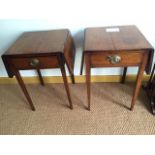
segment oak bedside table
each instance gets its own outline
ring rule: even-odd
[[[28,101],[32,110],[36,110],[26,88],[24,83],[19,72],[19,70],[24,70],[35,69],[38,73],[41,84],[44,85],[44,83],[43,79],[41,75],[40,69],[56,68],[60,68],[63,78],[64,83],[68,98],[71,110],[73,108],[70,93],[66,76],[66,73],[64,65],[66,64],[67,67],[71,76],[72,82],[73,84],[74,82],[74,76],[73,72],[74,64],[75,48],[72,37],[69,30],[67,29],[62,29],[58,30],[44,31],[29,32],[23,33],[17,40],[2,56],[3,61],[5,65],[7,72],[11,79],[14,75],[15,76]]]
[[[81,70],[81,74],[82,74],[83,64],[85,59],[86,69],[86,78],[87,92],[88,106],[88,110],[90,110],[90,90],[91,72],[91,68],[104,67],[125,67],[124,70],[122,81],[123,84],[124,83],[127,69],[128,66],[138,66],[139,68],[138,74],[137,76],[136,85],[133,96],[130,109],[133,110],[135,103],[137,97],[139,92],[143,75],[145,69],[147,73],[150,73],[153,57],[154,52],[153,48],[141,33],[136,26],[117,26],[115,27],[105,27],[89,28],[85,29],[85,33],[84,48],[82,60]]]

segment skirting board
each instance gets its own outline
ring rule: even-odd
[[[119,75],[110,75],[98,76],[94,75],[96,76],[91,76],[91,82],[120,82],[121,78],[121,76]],[[45,83],[63,83],[63,80],[61,76],[51,76],[53,77],[47,76],[49,77],[43,77]],[[17,82],[15,78],[1,77],[0,78],[0,84],[16,84]],[[28,84],[39,83],[39,81],[38,77],[22,77],[25,83]],[[84,83],[85,81],[85,76],[75,76],[75,82],[78,83]],[[129,82],[134,82],[136,79],[136,75],[127,75],[126,77],[126,81]],[[143,81],[148,81],[150,76],[151,75],[144,75],[143,77]],[[68,78],[68,82],[71,83],[70,77],[66,77]]]

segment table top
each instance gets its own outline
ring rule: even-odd
[[[64,45],[68,36],[69,32],[69,30],[67,29],[61,29],[59,30],[41,31],[30,32],[26,32],[21,35],[10,48],[6,51],[5,55],[12,55],[29,54],[46,53],[50,53],[63,52],[64,48]]]
[[[152,47],[150,44],[136,26],[132,25],[130,26],[123,26],[105,27],[87,28],[85,31],[85,36],[84,51],[90,51],[88,52],[95,51],[108,51],[127,50],[135,50],[148,49],[152,49]]]

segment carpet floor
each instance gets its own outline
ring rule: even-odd
[[[44,88],[38,84],[31,84],[27,85],[28,90],[36,108],[36,111],[34,112],[30,109],[26,99],[18,85],[14,84],[10,85],[0,85],[0,134],[3,135],[61,135],[112,135],[120,135],[124,134],[126,135],[155,134],[155,117],[150,113],[149,106],[149,102],[145,93],[142,89],[140,93],[133,111],[128,110],[130,106],[134,87],[134,84],[130,83],[125,84],[115,83],[92,83],[91,92],[91,111],[87,111],[86,108],[87,104],[86,99],[86,88],[85,84],[76,84],[74,85],[70,84],[70,88],[72,100],[74,108],[72,111],[68,107],[68,102],[65,90],[63,84],[46,84]]]

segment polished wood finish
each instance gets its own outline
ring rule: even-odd
[[[64,84],[68,98],[70,106],[70,109],[73,109],[72,101],[71,100],[69,88],[66,76],[65,66],[64,65],[64,61],[61,60],[64,60],[64,57],[61,53],[58,57],[59,61],[59,63],[62,75],[64,83]]]
[[[94,67],[103,67],[101,66],[108,67],[121,67],[126,65],[127,63],[130,66],[135,66],[141,63],[141,62],[143,55],[144,52],[142,51],[135,51],[128,53],[124,51],[117,52],[115,51],[113,52],[97,52],[99,53],[95,52],[98,54],[91,54],[91,66]],[[113,64],[108,60],[108,57],[111,56],[115,56],[115,55],[119,56],[121,59],[119,63]]]
[[[91,66],[90,57],[88,53],[85,57],[86,67],[86,78],[87,92],[87,96],[88,106],[88,110],[90,110],[90,96],[91,98],[90,93],[91,89],[90,88],[90,81],[91,75],[90,77],[91,73]]]
[[[152,65],[152,59],[149,57],[152,56],[154,52],[153,48],[138,29],[136,26],[118,26],[114,27],[106,27],[92,28],[88,28],[85,30],[85,34],[84,49],[81,67],[81,74],[82,72],[84,62],[84,58],[85,58],[86,70],[86,79],[87,89],[88,105],[88,109],[90,109],[90,76],[90,72],[91,68],[102,67],[125,67],[124,70],[122,80],[123,84],[124,83],[128,65],[129,66],[139,66],[139,71],[137,76],[136,85],[130,109],[133,110],[135,103],[136,99],[138,95],[141,84],[143,73],[145,69],[148,73],[150,71],[149,68],[152,68],[147,64]],[[108,31],[114,29],[119,31]],[[147,62],[151,60],[151,62]]]
[[[64,67],[65,63],[69,71],[72,81],[72,83],[75,83],[73,70],[74,66],[75,48],[73,40],[69,30],[67,29],[62,29],[60,30],[43,31],[27,32],[23,33],[16,41],[2,56],[2,58],[9,76],[10,78],[14,76],[15,75],[30,105],[32,110],[35,110],[34,106],[22,79],[19,73],[19,70],[23,70],[32,69],[37,71],[41,85],[45,85],[41,74],[40,69],[56,68],[60,68],[61,70],[64,81],[66,91],[71,109],[73,108],[73,106],[71,100],[70,93],[66,77],[66,72]]]
[[[51,56],[44,57],[42,56],[38,57],[37,55],[34,57],[28,57],[30,58],[25,57],[23,58],[22,56],[17,58],[11,58],[9,63],[15,67],[16,69],[23,70],[32,69],[36,69],[36,67],[41,68],[39,69],[54,68],[58,68],[59,66],[58,59],[57,61],[57,57],[56,55],[49,57]],[[31,65],[31,61],[33,60],[36,59],[38,60],[38,64],[34,65],[35,66]]]
[[[140,50],[144,49],[153,48],[138,29],[136,26],[117,26],[115,27],[109,27],[91,28],[87,28],[85,31],[85,41],[84,50],[87,51],[109,51],[113,51],[120,50],[118,51],[128,50],[129,52],[135,50]],[[106,30],[111,28],[119,28],[120,32],[106,32],[108,31]],[[113,40],[113,44],[112,42]],[[97,47],[96,45],[97,43]]]
[[[136,85],[133,96],[131,104],[131,108],[129,109],[133,110],[135,103],[136,100],[140,89],[143,76],[143,75],[145,68],[148,58],[148,53],[147,55],[146,51],[143,57],[142,62],[139,67],[139,69],[136,81]]]
[[[29,103],[32,110],[35,111],[35,108],[31,99],[26,88],[24,83],[22,79],[18,70],[16,72],[15,70],[15,75],[18,82],[26,97]]]
[[[72,39],[70,32],[68,35],[68,38],[65,43],[64,50],[64,58],[70,74],[71,78],[73,84],[75,84],[74,74],[73,72],[75,57],[75,45],[73,41],[73,37]]]
[[[64,44],[66,43],[70,36],[69,37],[70,33],[69,30],[65,29],[63,29],[61,30],[41,31],[26,32],[22,34],[10,48],[6,51],[5,55],[21,55],[34,54],[34,55],[38,54],[51,53],[55,53],[59,52],[64,53]]]

